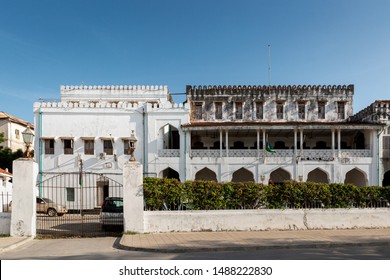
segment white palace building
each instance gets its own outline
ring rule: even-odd
[[[142,163],[145,176],[176,178],[180,180],[214,180],[220,182],[237,182],[252,181],[262,183],[290,180],[335,183],[351,183],[358,186],[379,185],[390,185],[390,101],[376,101],[357,114],[353,114],[354,85],[342,86],[205,86],[199,87],[187,86],[185,104],[173,104],[168,87],[164,86],[61,86],[61,98],[57,101],[41,101],[34,103],[35,127],[35,159],[39,164],[40,174],[76,173],[81,170],[104,175],[121,183],[123,164],[130,159],[129,139],[133,132],[137,139],[135,154],[136,160]]]

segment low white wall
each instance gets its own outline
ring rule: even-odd
[[[0,213],[0,234],[5,235],[10,235],[10,231],[11,217],[11,213]]]
[[[275,210],[268,209],[250,210],[227,210],[205,211],[144,211],[144,232],[180,232],[203,231],[244,231],[271,230],[336,229],[363,228],[377,228],[390,227],[390,208],[380,208],[378,209],[297,209]]]

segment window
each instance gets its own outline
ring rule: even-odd
[[[383,158],[390,158],[390,136],[383,136]]]
[[[108,155],[113,155],[113,146],[111,138],[110,140],[103,140],[103,152],[107,154]]]
[[[87,155],[94,155],[94,140],[84,140],[84,154]]]
[[[75,200],[75,193],[74,188],[66,188],[66,197],[68,202],[74,202]]]
[[[195,119],[198,120],[202,120],[203,118],[202,107],[202,103],[198,102],[196,103],[195,104]]]
[[[282,119],[284,118],[283,114],[284,114],[283,110],[284,112],[284,107],[283,103],[277,103],[276,107],[276,111],[277,119]]]
[[[263,119],[263,102],[256,102],[256,108],[255,106],[256,114],[256,119]]]
[[[15,135],[16,139],[20,139],[20,131],[17,129],[15,129]]]
[[[305,103],[303,102],[299,102],[298,105],[298,118],[301,119],[305,119]]]
[[[130,155],[130,141],[128,140],[123,140],[124,142],[124,154],[126,155]]]
[[[325,102],[318,102],[318,119],[325,119]]]
[[[63,139],[64,150],[64,154],[73,154],[73,140],[71,139]]]
[[[338,119],[345,119],[345,102],[337,102],[337,109]]]
[[[221,120],[223,115],[222,114],[222,102],[215,102],[215,119]]]
[[[241,113],[243,113],[242,110],[242,102],[236,102],[235,105],[235,119],[242,119],[243,114]]]
[[[45,139],[44,142],[45,150],[45,154],[54,154],[54,139]]]

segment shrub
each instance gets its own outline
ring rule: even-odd
[[[354,185],[337,183],[338,184],[331,184],[308,182],[287,181],[282,184],[272,185],[265,185],[252,182],[240,183],[220,183],[212,181],[188,181],[182,183],[175,179],[144,178],[144,192],[145,208],[148,210],[179,210],[183,209],[206,210],[231,209],[286,208],[316,208],[320,207],[333,208],[370,207],[385,206],[390,200],[390,186],[386,187],[369,186],[360,188]]]

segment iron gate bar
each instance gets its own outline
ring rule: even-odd
[[[54,203],[53,208],[65,205],[68,211],[65,215],[57,215],[51,218],[47,213],[37,213],[37,235],[54,237],[75,236],[85,237],[104,236],[118,236],[123,230],[123,226],[114,227],[104,231],[99,219],[100,209],[106,194],[108,196],[123,197],[123,185],[117,181],[111,178],[112,174],[106,174],[86,172],[74,172],[72,173],[42,173],[40,177],[48,179],[37,182],[37,187],[42,189],[41,197],[50,198]]]

